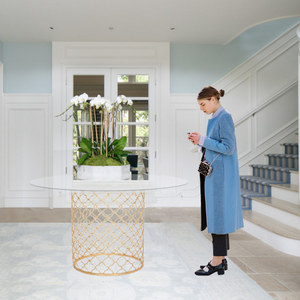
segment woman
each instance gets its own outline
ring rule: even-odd
[[[198,145],[202,148],[203,158],[212,164],[213,170],[209,177],[200,174],[201,199],[201,232],[207,227],[208,232],[212,234],[213,252],[213,259],[205,266],[200,266],[200,269],[194,273],[199,276],[206,276],[217,272],[221,276],[227,268],[226,256],[229,249],[229,234],[243,227],[243,219],[241,205],[241,198],[239,172],[235,132],[233,120],[230,114],[221,105],[219,101],[225,94],[224,90],[219,91],[211,86],[203,88],[198,95],[197,100],[201,110],[208,115],[213,114],[211,119],[208,121],[207,136],[201,136],[196,132],[189,134],[188,138],[194,145]]]

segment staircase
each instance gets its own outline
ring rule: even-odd
[[[300,257],[300,205],[298,193],[298,144],[294,143],[285,143],[280,146],[284,147],[284,154],[267,154],[268,165],[255,164],[251,165],[253,172],[253,176],[240,176],[241,188],[241,197],[245,227],[244,230],[255,236],[275,248],[286,253]]]

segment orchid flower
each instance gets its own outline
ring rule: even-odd
[[[74,105],[77,106],[79,102],[79,97],[78,96],[74,96],[71,100],[70,102]]]
[[[106,110],[109,112],[111,111],[113,106],[112,106],[110,102],[109,103],[105,103]]]
[[[125,95],[118,96],[121,98],[122,103],[126,104],[124,103],[126,103],[126,99],[127,99]]]
[[[96,106],[96,109],[99,109],[101,106],[102,105],[104,104],[104,100],[102,99],[100,95],[98,95],[98,96],[91,100],[90,103],[91,106]]]
[[[79,101],[79,103],[83,103],[87,101],[88,97],[88,94],[84,93],[82,94],[79,96],[78,95]]]

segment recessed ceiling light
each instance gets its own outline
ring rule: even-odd
[[[114,29],[114,27],[110,27],[107,29],[112,30]]]
[[[51,27],[49,28],[52,30],[55,28]]]
[[[170,28],[170,30],[175,30],[175,27],[171,27],[173,28]]]

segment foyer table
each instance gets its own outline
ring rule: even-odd
[[[138,271],[144,266],[144,223],[145,201],[145,191],[173,188],[182,186],[188,183],[186,179],[164,176],[152,176],[147,180],[96,181],[88,180],[74,180],[65,176],[55,176],[36,179],[30,181],[30,184],[37,187],[56,190],[65,190],[71,192],[72,239],[72,255],[73,265],[76,270],[88,274],[95,275],[112,276],[128,274]]]

